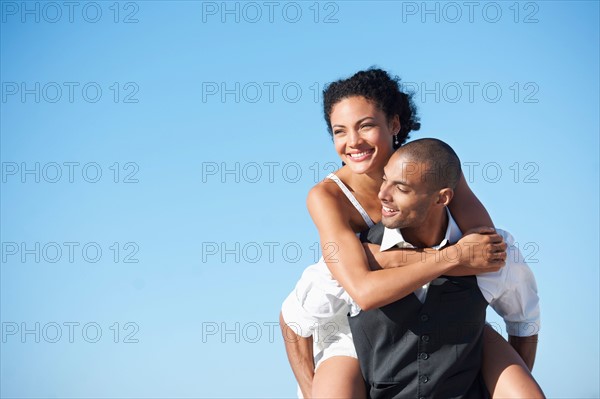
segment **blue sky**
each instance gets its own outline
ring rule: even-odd
[[[304,269],[318,257],[316,232],[305,209],[306,192],[338,164],[322,115],[320,94],[324,84],[373,65],[387,69],[415,90],[423,128],[411,137],[439,137],[452,145],[460,156],[471,186],[490,212],[496,225],[512,232],[537,278],[542,307],[542,329],[534,374],[549,397],[598,397],[599,351],[599,152],[599,3],[594,1],[484,2],[204,2],[196,1],[1,2],[0,49],[1,83],[1,309],[2,333],[0,369],[1,397],[294,397],[295,384],[276,325],[280,304]]]

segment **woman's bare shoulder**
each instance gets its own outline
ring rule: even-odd
[[[307,196],[307,207],[314,220],[317,216],[321,221],[324,217],[329,220],[341,218],[342,219],[347,219],[347,209],[345,196],[338,186],[333,180],[326,178],[312,187]]]

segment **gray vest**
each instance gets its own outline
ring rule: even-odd
[[[485,398],[490,397],[480,375],[484,329],[487,303],[480,290],[475,276],[457,277],[443,276],[431,282],[424,304],[413,294],[386,306],[368,311],[363,311],[349,320],[363,376],[367,385],[367,391],[371,399],[388,398]],[[380,243],[379,226],[374,226],[366,241]]]

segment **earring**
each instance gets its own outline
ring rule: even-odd
[[[398,136],[396,133],[394,136],[394,145],[397,146],[399,145]]]

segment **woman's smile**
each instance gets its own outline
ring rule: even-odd
[[[371,149],[358,152],[351,152],[347,153],[348,159],[354,162],[361,162],[371,158],[376,149],[372,148]]]

